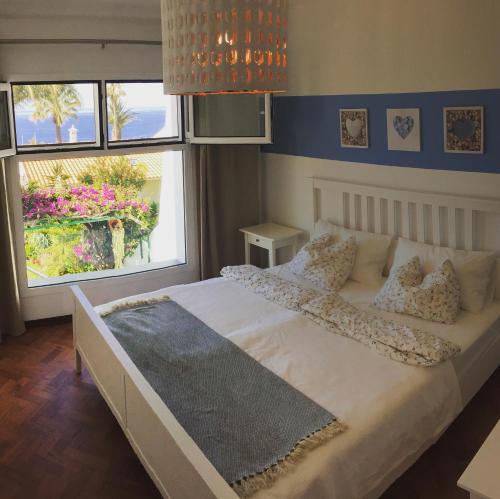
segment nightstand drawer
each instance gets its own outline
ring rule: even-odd
[[[253,235],[254,234],[249,234],[247,235],[249,244],[251,244],[262,248],[269,249],[270,249],[272,245],[272,241],[270,239],[259,236]]]

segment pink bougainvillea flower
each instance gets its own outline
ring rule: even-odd
[[[147,203],[135,197],[133,193],[125,191],[120,191],[120,200],[117,199],[117,188],[104,183],[100,189],[83,185],[64,189],[43,188],[33,192],[22,192],[22,199],[24,219],[32,223],[36,220],[41,223],[54,219],[83,218],[91,216],[123,216],[137,210],[136,216],[150,212],[151,208]]]
[[[84,253],[83,251],[83,247],[81,245],[77,245],[73,247],[73,251],[75,255],[79,258],[82,258]]]

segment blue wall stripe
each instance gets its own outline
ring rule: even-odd
[[[274,119],[273,124],[274,144],[261,147],[263,152],[354,162],[443,170],[500,173],[500,90],[483,90],[388,94],[313,96],[281,96],[274,99]],[[444,152],[443,125],[443,108],[454,106],[484,106],[485,127],[484,154],[460,154]],[[387,151],[386,108],[414,108],[420,108],[421,137],[421,152]],[[340,148],[339,113],[340,108],[368,108],[369,134],[369,149]]]

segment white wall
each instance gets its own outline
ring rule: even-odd
[[[366,0],[291,0],[289,25],[289,71],[291,95],[321,95],[375,93],[387,93],[500,88],[499,50],[500,46],[500,2],[496,0],[379,0],[375,2]],[[262,154],[262,172],[263,218],[309,230],[309,199],[304,179],[313,176],[384,186],[491,197],[500,197],[500,175],[416,169],[354,163],[270,154]]]
[[[94,39],[161,40],[160,0],[88,0],[84,1],[70,0],[0,0],[0,39]],[[71,78],[75,79],[98,78],[162,78],[161,46],[110,45],[103,49],[99,46],[89,45],[40,45],[0,45],[0,80]]]
[[[124,46],[110,45],[104,49],[94,45],[28,45],[16,46],[0,46],[0,80],[8,81],[70,79],[75,80],[96,79],[162,79],[161,58],[161,47],[149,46]]]
[[[311,231],[314,212],[312,194],[306,178],[310,177],[331,178],[341,181],[400,189],[463,195],[473,197],[500,198],[500,175],[426,170],[390,166],[370,165],[281,155],[265,154],[262,168],[263,182],[263,190],[262,195],[265,201],[265,210],[264,219]],[[500,219],[491,216],[486,218],[481,218],[480,245],[488,249],[500,250]]]

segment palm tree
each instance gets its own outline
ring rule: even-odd
[[[45,85],[26,85],[14,87],[14,99],[16,104],[21,104],[24,102],[32,102],[34,106],[34,110],[32,114],[32,120],[37,121],[42,121],[50,117],[55,127],[56,143],[62,143],[61,129],[66,120],[77,117],[77,112],[81,106],[80,96],[74,85],[70,84],[49,84]]]
[[[123,99],[126,94],[120,83],[112,83],[107,85],[107,97],[108,101],[107,105],[108,117],[108,122],[112,129],[112,141],[120,141],[122,137],[122,130],[126,125],[134,120],[136,116],[132,111],[126,108]]]

